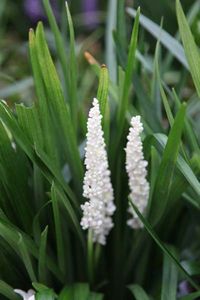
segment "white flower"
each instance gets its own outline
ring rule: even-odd
[[[147,163],[144,159],[141,139],[140,135],[143,130],[143,126],[140,120],[140,116],[136,116],[131,118],[131,125],[127,139],[128,139],[127,145],[125,150],[126,152],[126,170],[128,174],[129,179],[130,197],[131,201],[135,204],[141,213],[144,214],[146,209],[149,195],[149,184],[146,179],[147,171],[146,172]],[[132,218],[127,222],[128,225],[135,229],[142,227],[144,227],[134,211],[132,207],[129,207],[128,211],[132,214]]]
[[[29,292],[24,292],[24,291],[19,289],[15,289],[14,292],[20,295],[23,299],[24,300],[35,300],[35,291],[30,289],[30,290],[27,291]]]
[[[102,116],[101,115],[98,100],[94,98],[93,102],[93,106],[90,110],[87,125],[87,136],[85,160],[86,170],[83,185],[83,196],[90,200],[83,205],[81,205],[83,212],[83,216],[81,222],[82,229],[89,229],[92,231],[93,241],[105,245],[106,243],[106,237],[113,226],[112,218],[111,217],[115,210],[115,206],[113,202],[113,191],[111,183],[107,156],[101,123]]]

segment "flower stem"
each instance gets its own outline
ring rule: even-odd
[[[88,233],[87,246],[87,250],[88,266],[88,277],[90,285],[92,286],[94,279],[94,264],[93,266],[94,260],[94,256],[93,251],[94,253],[93,249],[94,251],[93,242],[93,237],[92,230],[89,230]]]

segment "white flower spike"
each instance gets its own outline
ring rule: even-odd
[[[144,160],[142,145],[141,139],[140,135],[143,130],[143,126],[141,122],[140,116],[136,116],[131,118],[131,125],[127,139],[128,139],[127,145],[125,149],[126,153],[126,170],[128,174],[129,179],[130,197],[131,201],[135,204],[141,213],[144,214],[146,209],[149,195],[149,184],[146,178],[147,173],[146,169],[147,165],[147,161]],[[133,228],[136,229],[143,227],[143,225],[134,211],[132,207],[129,207],[128,211],[132,214],[132,218],[128,220],[127,224]]]
[[[88,229],[92,231],[93,241],[103,245],[106,245],[106,237],[113,226],[112,218],[111,217],[116,209],[113,200],[113,190],[111,182],[105,143],[103,136],[103,132],[101,122],[102,117],[100,111],[98,100],[95,97],[93,101],[93,106],[90,110],[87,125],[87,136],[85,160],[86,170],[83,186],[83,196],[89,199],[84,205],[80,205],[83,211],[83,216],[81,221],[81,225],[84,230]]]
[[[30,290],[27,291],[29,292],[24,292],[24,291],[19,289],[15,289],[14,292],[20,295],[23,299],[24,300],[35,300],[35,291],[30,289]]]

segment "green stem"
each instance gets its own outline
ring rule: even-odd
[[[87,248],[88,265],[88,277],[90,285],[92,286],[94,279],[94,264],[93,266],[94,258],[94,254],[93,239],[93,235],[91,230],[88,231]]]
[[[99,261],[101,254],[101,252],[102,248],[100,244],[97,244],[95,248],[94,257],[94,267],[96,272],[97,266],[98,268]]]

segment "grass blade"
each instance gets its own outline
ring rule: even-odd
[[[197,178],[194,172],[191,168],[185,161],[180,154],[179,156],[178,154],[177,163],[176,165],[179,170],[188,183],[189,184],[190,184],[193,189],[197,194],[199,196],[200,196],[200,183]],[[152,136],[148,136],[145,141],[145,145],[144,149],[145,149],[149,148],[149,150],[146,151],[149,153],[150,153],[150,145],[151,147],[153,144],[160,153],[165,147],[167,142],[167,137],[163,134],[153,134]],[[196,197],[195,201],[198,208],[199,207],[200,209],[200,203],[199,198],[200,197]],[[185,185],[185,190],[187,187],[185,183]]]
[[[63,237],[62,235],[63,229],[62,231],[61,221],[58,203],[58,196],[56,192],[55,185],[53,182],[51,189],[51,194],[53,211],[55,227],[56,238],[57,254],[58,264],[59,268],[62,272],[64,275],[66,272],[66,264],[65,260],[66,254],[64,251]]]
[[[108,98],[109,80],[108,70],[106,66],[107,65],[102,65],[101,67],[99,80],[99,84],[97,94],[97,99],[99,100],[101,113],[103,117],[104,118],[105,118],[106,108]]]
[[[200,291],[198,291],[193,293],[192,293],[188,295],[178,298],[180,300],[197,300],[198,299],[200,295]]]
[[[100,104],[100,110],[103,117],[102,126],[103,124],[103,129],[105,134],[105,138],[107,146],[108,148],[109,136],[109,128],[110,124],[109,119],[109,109],[108,100],[109,82],[109,76],[107,67],[104,65],[101,66],[101,67],[99,79],[99,84],[97,94],[97,98]]]
[[[164,255],[163,273],[162,282],[161,300],[168,300],[168,299],[172,300],[176,300],[177,288],[178,274],[176,266],[174,264],[168,256]],[[174,256],[174,257],[178,257],[177,256],[175,249],[172,247],[167,247]]]
[[[146,293],[143,289],[142,287],[137,284],[133,284],[135,285],[129,285],[128,287],[130,291],[131,291],[134,296],[136,300],[150,300],[150,299]]]
[[[1,280],[0,281],[0,294],[6,297],[10,300],[19,300],[20,298],[14,291],[14,289],[9,285],[5,282]]]
[[[199,51],[196,45],[186,18],[179,0],[176,0],[176,9],[179,27],[180,32],[184,47],[186,56],[189,64],[191,73],[198,95],[200,96],[200,72],[199,74],[200,66],[200,58]]]
[[[45,90],[45,88],[41,73],[37,55],[36,46],[36,39],[33,30],[29,30],[29,49],[32,68],[37,97],[37,101],[34,106],[34,120],[37,120],[37,124],[35,124],[37,131],[38,139],[40,134],[43,137],[38,140],[33,138],[35,143],[40,145],[41,148],[45,150],[45,151],[51,158],[58,167],[59,165],[58,152],[56,147],[57,143],[53,134],[53,123],[50,116],[50,111]],[[23,122],[28,121],[25,112],[23,115]],[[32,132],[33,137],[36,138],[34,129]],[[29,121],[28,124],[29,126]]]
[[[138,36],[139,25],[140,9],[138,9],[133,28],[131,36],[130,46],[129,48],[128,59],[126,68],[125,73],[125,77],[123,89],[123,93],[119,103],[118,114],[117,114],[118,134],[118,140],[122,139],[121,138],[121,135],[124,127],[125,121],[126,112],[128,107],[128,101],[131,84],[132,82],[133,70],[135,63],[135,56],[137,44]]]
[[[144,225],[145,228],[150,235],[159,247],[163,252],[176,266],[179,270],[187,279],[190,283],[195,289],[199,290],[200,288],[193,280],[191,276],[189,274],[182,266],[177,259],[164,243],[162,242],[153,229],[153,228],[150,224],[142,215],[132,201],[130,201],[130,203],[132,207],[141,221]]]
[[[68,93],[70,90],[68,74],[68,65],[66,53],[65,45],[60,31],[57,24],[56,19],[54,15],[53,11],[49,2],[49,0],[43,0],[43,3],[45,11],[47,15],[50,26],[54,36],[56,48],[59,60],[60,60],[61,66],[63,72],[65,85]]]
[[[69,28],[70,41],[69,44],[70,50],[68,68],[68,74],[70,86],[69,85],[70,90],[69,91],[70,103],[72,119],[74,126],[76,132],[77,124],[78,108],[77,89],[77,80],[78,76],[77,67],[77,61],[75,53],[75,46],[74,31],[72,19],[67,0],[66,2],[65,1],[66,5],[67,16]]]
[[[36,276],[34,271],[33,266],[30,255],[27,249],[27,244],[26,246],[24,239],[23,241],[23,236],[20,234],[19,233],[18,248],[20,253],[28,274],[29,274],[30,279],[33,283],[33,281],[37,281]]]
[[[58,298],[58,300],[89,300],[90,298],[90,294],[89,285],[84,283],[78,283],[73,285],[65,287],[61,293],[60,294]]]
[[[188,68],[188,64],[185,56],[183,48],[180,43],[167,32],[166,31],[162,29],[155,23],[143,15],[141,13],[140,21],[141,25],[148,31],[158,40],[178,59],[182,64],[185,68]],[[135,18],[136,16],[136,12],[135,10],[131,8],[127,8],[127,11],[129,15]]]
[[[117,5],[117,1],[113,0],[109,0],[108,3],[108,14],[106,28],[106,64],[108,67],[110,75],[111,80],[114,82],[116,82],[117,74],[117,66],[116,61],[115,48],[113,38],[113,31],[116,27],[116,19]]]
[[[168,204],[168,200],[175,166],[178,155],[179,148],[181,141],[181,137],[184,124],[185,114],[186,110],[186,106],[187,105],[183,104],[180,109],[176,117],[168,138],[167,144],[166,145],[158,172],[154,190],[152,200],[152,205],[150,211],[150,219],[152,224],[156,224],[161,218]],[[176,141],[176,143],[173,142]],[[162,199],[162,201],[159,200]]]
[[[46,265],[46,256],[47,240],[48,230],[48,226],[46,226],[46,227],[42,233],[41,234],[40,243],[39,252],[38,269],[38,276],[39,280],[41,283],[45,283],[47,278]]]
[[[53,300],[57,299],[57,296],[53,290],[47,287],[42,284],[34,282],[33,285],[33,286],[35,289],[37,291],[35,296],[36,300]]]
[[[41,71],[43,75],[44,82],[47,90],[49,101],[51,105],[55,115],[57,115],[57,120],[59,123],[62,136],[63,135],[66,146],[67,153],[66,154],[68,158],[68,162],[72,171],[75,185],[81,195],[82,188],[83,168],[79,154],[77,144],[75,133],[74,129],[72,125],[72,121],[69,108],[65,102],[63,93],[59,79],[54,65],[47,45],[45,40],[43,27],[41,22],[39,24],[36,33],[36,45],[38,57],[40,64]]]

